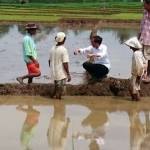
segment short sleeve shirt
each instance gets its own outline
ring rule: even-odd
[[[33,39],[30,35],[26,35],[23,40],[23,54],[24,60],[27,64],[28,62],[29,64],[30,60],[28,56],[32,56],[34,59],[37,59],[37,52],[34,40]]]
[[[50,51],[50,57],[49,57],[51,69],[51,74],[53,79],[56,80],[61,80],[67,78],[67,76],[63,66],[63,63],[68,63],[69,61],[69,57],[67,49],[62,45],[60,46],[53,46],[51,50]]]

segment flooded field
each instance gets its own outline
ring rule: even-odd
[[[71,84],[78,84],[82,82],[84,77],[83,75],[84,71],[82,67],[82,63],[86,60],[85,56],[74,56],[73,51],[77,48],[89,46],[90,42],[89,41],[89,36],[91,32],[91,29],[85,28],[68,28],[64,26],[63,27],[57,26],[48,26],[40,25],[40,29],[41,29],[35,38],[37,43],[37,47],[39,55],[39,61],[41,66],[42,76],[35,81],[41,83],[50,83],[49,74],[49,69],[48,65],[49,51],[54,43],[54,37],[58,31],[63,31],[67,34],[66,47],[68,48],[70,57],[70,67],[72,78]],[[24,27],[16,24],[10,25],[0,25],[0,69],[1,67],[0,74],[1,74],[0,83],[9,83],[16,82],[16,77],[22,75],[26,73],[26,67],[23,61],[22,54],[22,40],[25,33]],[[97,30],[99,35],[103,37],[103,42],[108,46],[108,50],[112,67],[109,76],[123,78],[130,78],[130,73],[131,57],[132,53],[129,48],[122,44],[124,41],[130,37],[137,35],[139,29],[127,28],[129,29],[119,28],[100,28]]]
[[[63,101],[52,100],[48,98],[44,97],[32,97],[26,96],[22,97],[4,96],[0,96],[0,116],[1,120],[0,131],[0,149],[5,150],[67,150],[139,150],[149,150],[150,148],[149,142],[150,136],[149,100],[149,98],[144,98],[139,102],[131,102],[129,98],[103,97],[64,97]]]

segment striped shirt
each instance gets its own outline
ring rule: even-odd
[[[141,44],[146,45],[150,45],[150,13],[146,10],[144,10],[144,14],[143,18],[141,22],[141,29],[140,34],[141,32],[140,40]]]

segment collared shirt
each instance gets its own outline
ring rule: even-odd
[[[51,75],[54,80],[61,80],[67,78],[67,76],[63,66],[63,63],[65,63],[69,62],[69,57],[67,49],[63,46],[65,45],[60,45],[62,46],[53,46],[50,52],[50,58],[49,56],[50,63]]]
[[[24,60],[26,63],[30,63],[30,58],[27,56],[31,56],[35,59],[37,59],[37,53],[35,43],[32,37],[28,34],[24,37],[23,42],[23,54]]]
[[[147,62],[144,57],[142,51],[138,50],[139,51],[135,51],[133,54],[132,59],[132,67],[131,71],[132,75],[139,76],[141,76],[144,72],[144,68]]]
[[[146,10],[144,10],[144,14],[143,18],[141,22],[141,29],[140,34],[141,32],[140,41],[143,45],[150,45],[150,13]]]
[[[92,63],[97,64],[101,64],[105,66],[110,70],[111,67],[109,59],[107,50],[107,46],[103,44],[101,44],[98,48],[94,48],[92,45],[86,48],[82,48],[81,47],[80,52],[84,54],[92,53],[97,55],[98,56],[100,57],[95,57],[94,60],[94,62]]]

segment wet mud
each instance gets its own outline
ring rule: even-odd
[[[129,96],[129,90],[128,92],[129,83],[129,79],[124,79],[110,78],[106,78],[99,82],[93,83],[88,83],[76,85],[71,85],[67,84],[66,87],[66,95],[71,96]],[[17,83],[13,83],[11,84],[0,84],[0,95],[33,95],[46,96],[50,96],[53,90],[54,86],[53,84],[48,84],[42,83],[44,84],[38,83],[34,83],[30,85],[24,84],[26,85],[15,84]],[[150,96],[150,84],[146,84],[142,83],[141,88],[141,96],[145,97],[146,96]]]

